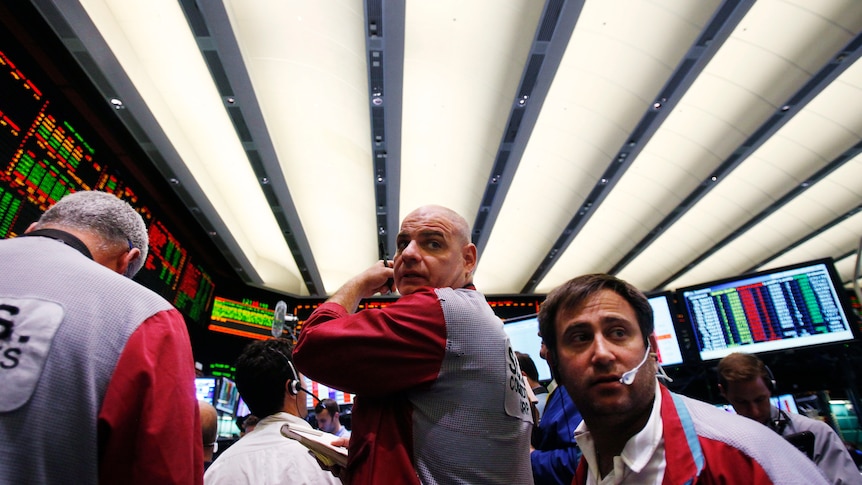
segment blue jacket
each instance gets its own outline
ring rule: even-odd
[[[549,395],[539,426],[534,430],[533,441],[533,446],[536,450],[531,453],[531,463],[535,485],[570,485],[580,458],[581,454],[574,437],[575,430],[582,420],[580,412],[572,401],[564,387],[560,385]]]

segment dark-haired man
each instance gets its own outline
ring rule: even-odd
[[[321,469],[319,464],[299,442],[282,436],[281,429],[284,424],[311,430],[311,426],[303,419],[307,416],[306,395],[300,386],[301,376],[295,371],[289,357],[292,350],[292,344],[285,339],[257,340],[248,345],[237,360],[235,378],[237,389],[253,415],[262,417],[255,428],[223,452],[205,472],[204,481],[206,485],[263,484],[341,484],[331,473]]]
[[[718,364],[719,388],[721,393],[733,407],[736,413],[765,425],[780,435],[786,437],[805,431],[811,432],[814,436],[814,446],[811,457],[833,484],[862,484],[862,477],[847,449],[836,432],[827,423],[793,413],[786,413],[771,404],[770,399],[775,382],[771,373],[762,361],[755,355],[737,352],[724,357]]]
[[[652,311],[646,296],[631,285],[610,275],[594,274],[575,278],[550,292],[539,312],[540,330],[547,347],[547,360],[581,412],[584,421],[577,427],[576,438],[583,455],[577,469],[575,483],[685,484],[689,483],[802,484],[823,484],[827,481],[815,465],[791,445],[773,433],[753,429],[743,418],[726,413],[711,405],[669,392],[656,378],[657,363],[649,348],[655,348]]]
[[[326,432],[341,438],[350,438],[351,432],[340,423],[340,411],[338,403],[334,400],[329,398],[324,398],[315,407],[315,417],[319,429]]]

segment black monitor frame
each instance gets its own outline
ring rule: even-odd
[[[679,307],[690,327],[696,353],[702,362],[717,360],[732,352],[762,353],[766,352],[807,349],[818,346],[848,343],[859,338],[858,332],[851,320],[845,293],[831,257],[814,260],[721,279],[676,289]],[[791,328],[784,328],[787,334],[779,335],[780,328],[762,326],[764,333],[772,333],[771,340],[743,331],[752,329],[746,321],[746,327],[735,326],[736,334],[733,327],[726,326],[720,334],[707,332],[708,327],[722,322],[710,322],[710,317],[724,317],[729,324],[736,317],[732,312],[737,296],[722,297],[722,293],[729,295],[739,295],[734,290],[760,284],[778,281],[789,283],[793,275],[801,275],[806,268],[811,270],[809,274],[816,276],[825,269],[826,280],[815,278],[806,282],[828,283],[829,289],[821,289],[823,296],[832,295],[828,300],[818,303],[818,308],[824,305],[831,313],[826,317],[833,319],[833,325],[840,324],[843,328],[822,333],[793,336],[789,335]],[[797,311],[785,313],[784,324],[794,324],[794,332],[808,331],[799,327],[810,317],[807,309],[796,304]],[[762,294],[754,296],[746,294],[745,299],[750,297],[755,299],[757,314],[752,316],[759,319],[782,318],[773,315],[763,316],[765,310],[774,310],[772,295],[768,295],[769,302]],[[799,291],[797,287],[785,286],[774,291]],[[720,314],[711,310],[718,307],[726,311]],[[800,303],[796,300],[787,300],[792,304]],[[695,305],[695,300],[703,303]]]

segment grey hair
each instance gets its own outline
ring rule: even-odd
[[[37,222],[36,229],[49,226],[66,227],[90,233],[100,238],[103,250],[112,246],[130,244],[141,251],[141,256],[130,263],[126,275],[132,278],[142,267],[148,254],[148,234],[146,225],[140,214],[127,202],[110,193],[98,191],[79,191],[65,196],[45,212]]]

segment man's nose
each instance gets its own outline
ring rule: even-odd
[[[410,241],[401,251],[402,258],[415,258],[419,255],[419,250],[418,245],[416,241]]]
[[[600,335],[595,335],[593,343],[593,360],[598,362],[605,363],[613,360],[615,357],[610,348],[609,342]]]

